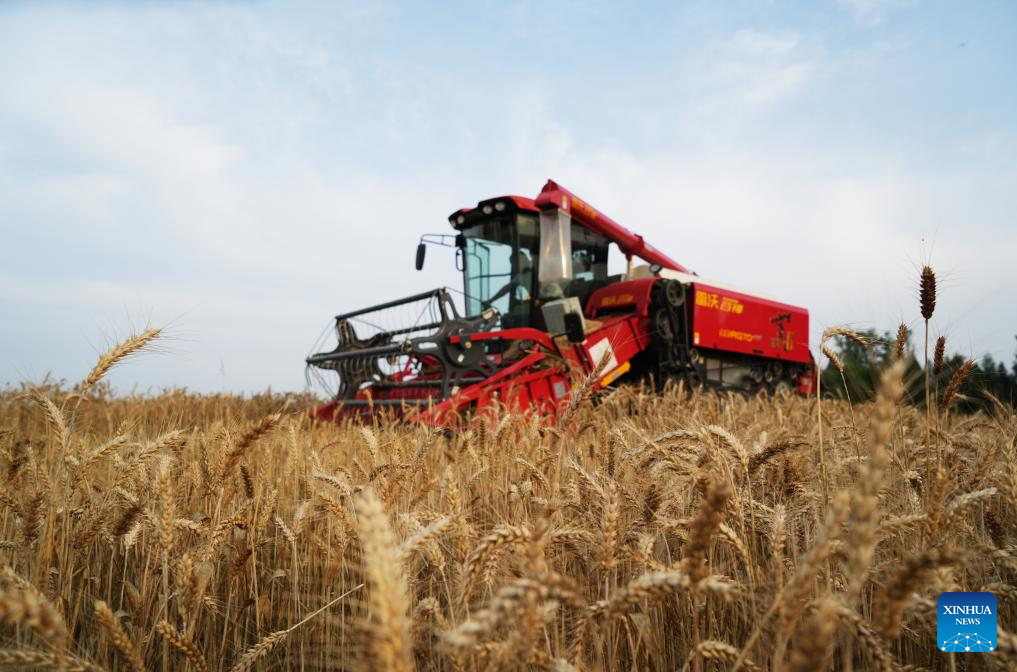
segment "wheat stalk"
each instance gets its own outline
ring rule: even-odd
[[[897,406],[904,390],[902,379],[904,366],[898,360],[884,373],[874,408],[874,421],[868,462],[859,470],[859,490],[849,518],[853,536],[853,541],[849,558],[849,581],[847,593],[847,603],[852,604],[861,591],[874,555],[878,526],[879,494],[885,481],[885,472],[889,459],[889,452]]]
[[[246,672],[258,662],[268,656],[272,650],[284,641],[288,635],[314,618],[363,587],[365,584],[359,584],[335,598],[317,610],[309,614],[300,621],[287,629],[273,632],[265,636],[241,655],[230,669],[230,672]]]

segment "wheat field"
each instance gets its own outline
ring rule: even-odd
[[[903,398],[899,364],[886,369],[875,403],[852,406],[843,401],[671,391],[659,396],[624,387],[595,396],[582,384],[557,424],[510,413],[481,418],[452,433],[390,420],[369,425],[312,423],[305,414],[312,400],[303,397],[167,394],[151,397],[111,396],[101,382],[108,369],[159,338],[151,329],[110,350],[74,390],[29,386],[0,394],[0,669],[133,670],[468,670],[479,669],[630,670],[1014,669],[1017,638],[1004,629],[1015,614],[1017,463],[1017,416],[1008,406],[966,417],[950,413],[948,399],[924,409]],[[978,657],[940,653],[935,646],[936,595],[956,590],[995,592],[1000,603],[998,650]]]

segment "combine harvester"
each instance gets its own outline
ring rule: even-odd
[[[433,425],[455,426],[466,412],[507,408],[555,414],[568,401],[570,388],[580,379],[593,377],[600,388],[619,382],[649,382],[660,390],[670,381],[729,390],[810,393],[816,372],[808,344],[808,311],[700,277],[549,179],[536,199],[514,196],[491,198],[449,216],[455,234],[425,234],[417,248],[416,267],[422,269],[428,244],[453,247],[464,282],[461,313],[450,289],[442,288],[335,316],[334,331],[339,343],[334,349],[307,356],[308,369],[327,387],[332,373],[334,400],[315,409],[316,418],[371,417],[384,410]],[[627,259],[627,272],[608,276],[608,252],[613,244]]]

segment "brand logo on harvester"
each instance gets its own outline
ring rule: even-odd
[[[997,642],[997,599],[994,594],[985,592],[943,592],[937,600],[937,643],[939,650],[947,652],[989,652],[995,650]]]

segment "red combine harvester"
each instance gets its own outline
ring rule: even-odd
[[[423,235],[417,249],[416,267],[422,269],[428,243],[455,248],[457,267],[464,273],[461,313],[450,289],[441,288],[334,317],[337,347],[307,357],[308,370],[327,386],[331,371],[339,378],[330,388],[335,399],[313,411],[319,419],[373,415],[387,408],[416,421],[448,426],[458,424],[464,412],[497,408],[532,409],[552,415],[567,401],[576,378],[595,375],[598,387],[626,381],[648,381],[660,389],[670,380],[731,390],[810,393],[816,373],[808,345],[808,311],[699,277],[550,179],[535,200],[514,195],[490,199],[448,217],[456,235]],[[608,275],[608,253],[613,244],[628,260],[625,274]]]

